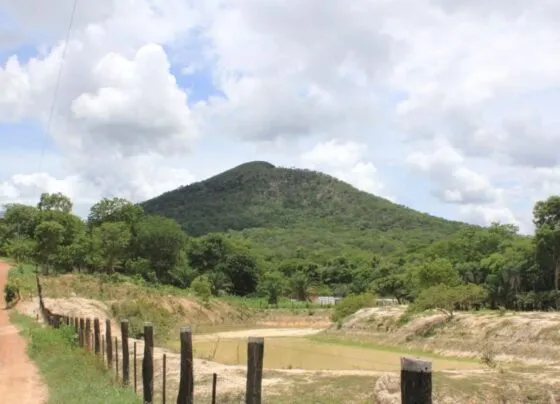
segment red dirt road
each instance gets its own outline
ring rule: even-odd
[[[10,324],[9,319],[9,312],[5,309],[5,303],[3,290],[6,283],[10,266],[0,261],[0,402],[4,404],[42,404],[46,402],[46,388],[43,384],[37,368],[34,363],[30,361],[26,353],[26,342],[24,338],[20,336],[16,327]]]

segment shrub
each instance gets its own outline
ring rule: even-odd
[[[154,333],[164,340],[168,337],[171,330],[176,320],[174,314],[165,309],[161,304],[146,298],[136,300],[126,300],[111,304],[111,311],[114,316],[120,319],[128,319],[131,338],[140,338],[143,334],[145,322],[151,322],[154,327]]]
[[[408,308],[409,313],[418,312],[433,309],[439,310],[449,318],[453,318],[454,312],[457,308],[469,309],[485,300],[487,296],[486,292],[481,286],[473,284],[467,284],[456,286],[449,286],[444,284],[441,284],[427,288],[421,291],[414,301]]]
[[[201,299],[207,305],[212,295],[212,286],[210,281],[208,277],[204,275],[201,275],[194,279],[191,284],[191,288],[195,295]]]
[[[19,298],[19,289],[17,285],[11,282],[9,282],[5,285],[4,290],[4,296],[7,306],[9,306],[16,302]]]
[[[372,306],[375,302],[376,298],[373,294],[369,293],[363,293],[365,294],[354,295],[350,295],[339,301],[337,303],[335,306],[334,311],[331,317],[334,322],[340,322],[345,318],[353,314],[360,309],[365,307]]]

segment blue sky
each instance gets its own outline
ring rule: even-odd
[[[281,2],[272,7],[262,2],[188,2],[135,0],[131,2],[103,1],[79,4],[71,33],[56,111],[50,133],[45,132],[60,60],[60,41],[64,39],[72,2],[61,2],[37,15],[40,4],[33,1],[1,5],[6,42],[0,42],[0,149],[0,204],[15,200],[31,202],[40,191],[67,191],[82,211],[104,195],[117,195],[140,201],[192,181],[200,180],[247,161],[264,159],[277,165],[313,168],[341,178],[359,188],[422,211],[449,218],[483,224],[498,221],[518,224],[524,232],[531,232],[531,208],[536,201],[560,191],[560,168],[554,151],[560,147],[555,109],[560,97],[560,46],[554,39],[560,35],[560,29],[548,4],[529,3],[519,7],[517,18],[500,3],[463,5],[460,14],[429,0],[397,0],[392,3],[356,0],[351,8],[341,2],[325,5],[320,12],[298,2]],[[11,55],[17,55],[21,65],[6,65]]]

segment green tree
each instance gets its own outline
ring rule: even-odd
[[[236,253],[228,256],[225,262],[221,268],[231,281],[231,288],[230,293],[240,296],[245,296],[256,291],[258,280],[258,271],[255,259],[247,254],[245,253]]]
[[[123,222],[105,222],[93,230],[93,241],[95,250],[98,252],[102,264],[108,273],[113,273],[118,265],[121,265],[126,256],[127,251],[131,238],[131,233],[127,224]]]
[[[149,260],[151,266],[154,270],[158,279],[162,282],[169,282],[171,278],[170,272],[178,265],[180,260],[182,251],[185,246],[186,240],[185,234],[177,223],[171,219],[155,216],[148,215],[138,223],[135,241],[136,256]]]
[[[438,258],[419,266],[417,273],[419,286],[423,289],[440,284],[446,284],[444,285],[454,286],[460,283],[460,278],[457,270],[452,265],[450,261],[444,258]]]
[[[471,284],[455,286],[451,286],[441,283],[422,290],[408,309],[411,313],[434,309],[438,310],[445,314],[448,318],[452,318],[456,309],[461,307],[470,308],[483,302],[486,297],[486,292],[481,286]]]
[[[8,256],[12,258],[18,263],[33,262],[34,254],[36,250],[36,243],[34,240],[24,236],[16,236],[8,240],[5,247],[5,251]]]
[[[51,211],[49,210],[59,211],[65,213],[71,213],[73,205],[71,199],[61,193],[42,193],[40,199],[40,201],[37,206],[40,211]]]
[[[63,240],[64,234],[64,230],[63,226],[56,222],[52,221],[45,221],[38,224],[35,230],[36,249],[35,254],[37,261],[43,268],[44,272],[48,274],[50,268],[58,252]]]
[[[280,272],[276,271],[272,271],[265,274],[259,286],[260,292],[266,294],[267,298],[268,305],[277,305],[280,298],[284,292],[286,286],[285,283],[285,278]]]
[[[208,272],[212,271],[219,267],[226,259],[231,250],[230,246],[222,235],[211,234],[200,238],[192,240],[187,251],[187,258],[189,266],[202,274]]]
[[[538,253],[546,255],[554,273],[553,280],[554,290],[560,290],[560,196],[552,196],[545,201],[540,201],[536,203],[533,212],[533,220],[535,227],[535,237]]]
[[[142,218],[144,214],[143,208],[123,198],[114,197],[116,198],[105,198],[93,205],[88,216],[87,222],[89,227],[92,228],[100,225],[106,222],[123,222],[127,224],[131,232],[134,232],[135,226]]]
[[[19,236],[24,236],[32,239],[35,235],[35,229],[39,221],[40,212],[36,207],[20,204],[6,204],[4,211],[3,221],[5,228],[5,236],[9,238]]]

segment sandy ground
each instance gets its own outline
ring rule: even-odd
[[[9,323],[9,312],[4,309],[5,305],[3,292],[7,279],[9,267],[6,263],[0,262],[0,289],[1,293],[0,302],[2,308],[0,311],[0,402],[8,404],[38,404],[47,402],[47,390],[39,374],[37,367],[28,358],[26,352],[26,340],[18,334],[18,329]]]
[[[270,328],[266,329],[253,329],[236,331],[220,332],[208,334],[195,335],[192,340],[225,339],[236,339],[252,337],[261,337],[265,338],[274,337],[298,337],[311,335],[320,333],[324,329],[318,328]]]

